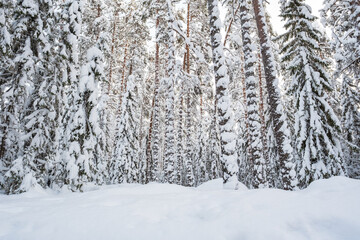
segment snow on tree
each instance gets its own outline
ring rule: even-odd
[[[11,127],[15,119],[11,117],[13,114],[11,85],[13,84],[12,78],[13,74],[13,54],[11,46],[12,39],[11,32],[11,25],[13,13],[12,12],[14,8],[12,1],[2,0],[0,3],[0,112],[1,110],[0,117],[0,188],[4,188],[4,175],[10,164],[11,160],[16,153],[16,149],[12,146],[16,146],[14,137],[16,136],[16,132]]]
[[[67,188],[73,191],[85,191],[88,184],[165,182],[192,187],[222,176],[225,188],[236,188],[238,179],[253,188],[270,186],[289,190],[296,189],[295,169],[300,172],[301,187],[305,187],[313,180],[346,173],[343,161],[347,162],[349,175],[355,178],[360,176],[359,148],[360,125],[359,102],[359,3],[355,0],[324,0],[323,22],[332,29],[331,53],[324,35],[314,27],[309,8],[300,0],[281,0],[281,7],[288,32],[283,35],[283,65],[288,67],[281,73],[293,98],[288,95],[282,98],[287,102],[288,117],[296,123],[291,127],[295,151],[291,148],[290,134],[282,104],[277,73],[277,47],[271,40],[274,34],[262,0],[243,1],[231,0],[223,2],[225,28],[221,25],[218,0],[195,1],[163,0],[116,1],[66,0],[62,1],[40,0],[0,0],[0,188],[7,193],[21,193],[35,186],[56,189]],[[336,66],[331,83],[329,76],[328,59],[334,54]],[[330,92],[334,82],[340,91]],[[296,156],[297,170],[294,166],[293,156]],[[342,115],[341,122],[337,120],[336,114]],[[262,79],[267,80],[264,88]],[[339,131],[342,124],[342,137]]]
[[[16,121],[13,126],[16,134],[12,135],[12,140],[16,140],[15,147],[17,144],[18,150],[17,155],[12,157],[13,159],[5,176],[6,190],[9,193],[14,193],[26,191],[33,185],[40,184],[44,187],[49,184],[48,179],[52,166],[53,159],[55,154],[56,143],[53,142],[54,120],[56,116],[55,108],[56,88],[57,81],[51,81],[55,70],[53,67],[51,47],[49,40],[52,36],[50,25],[52,25],[54,20],[53,15],[53,6],[51,1],[39,2],[19,1],[15,7],[13,19],[13,38],[14,66],[16,70],[16,74],[9,89],[11,91],[12,99],[10,105],[12,115],[12,119]]]
[[[136,89],[135,76],[130,75],[128,79],[126,94],[123,96],[124,100],[122,102],[123,106],[122,114],[119,122],[118,123],[118,134],[116,138],[116,142],[113,155],[113,158],[110,165],[110,178],[112,183],[121,183],[125,182],[130,183],[134,183],[138,181],[139,173],[139,156],[138,152],[139,144],[138,133],[137,129],[138,125],[138,103],[136,102],[137,96]]]
[[[235,150],[236,144],[236,139],[233,128],[234,123],[232,118],[232,114],[230,110],[230,100],[228,90],[229,79],[227,75],[227,68],[223,51],[223,45],[221,42],[221,32],[220,34],[221,21],[219,17],[218,0],[208,0],[208,9],[210,20],[210,29],[211,43],[213,55],[213,63],[216,86],[216,101],[218,122],[220,131],[220,140],[221,152],[220,159],[222,163],[224,172],[223,179],[225,184],[232,182],[237,181],[238,166],[237,163],[237,155]]]
[[[174,17],[173,13],[172,4],[170,0],[166,0],[167,8],[168,39],[167,43],[168,47],[168,63],[167,72],[168,76],[166,80],[167,84],[167,88],[166,99],[166,118],[165,126],[166,124],[165,140],[164,172],[165,177],[165,181],[171,183],[176,183],[177,168],[176,167],[175,140],[175,126],[174,117],[175,113],[174,100],[175,95],[174,90],[174,86],[176,79],[177,74],[176,71],[177,71],[175,59],[175,47],[174,45],[175,39],[173,27],[174,21]]]
[[[212,180],[218,178],[222,176],[222,170],[220,166],[220,155],[221,151],[219,134],[217,126],[216,115],[216,111],[214,111],[214,116],[209,125],[209,143],[207,146],[207,156],[206,156],[208,160],[206,164],[209,176],[209,179]]]
[[[66,71],[64,75],[66,87],[64,93],[66,97],[65,104],[65,110],[62,123],[65,127],[64,142],[62,157],[65,170],[63,174],[64,182],[67,185],[73,190],[78,190],[80,184],[78,179],[79,171],[78,161],[80,160],[82,153],[81,145],[85,134],[84,127],[85,122],[81,107],[82,104],[79,92],[80,71],[79,52],[80,35],[81,31],[83,4],[81,1],[75,0],[68,0],[65,4],[62,16],[65,22],[64,31],[66,36],[64,42],[65,47],[63,51],[64,56],[66,59],[65,63],[67,64]]]
[[[360,96],[358,89],[352,80],[352,79],[345,75],[343,79],[341,94],[342,98],[341,100],[342,112],[343,136],[346,141],[344,148],[345,157],[348,168],[349,177],[360,178],[360,137],[359,139],[360,131],[360,114],[359,110]]]
[[[184,100],[186,108],[185,117],[185,123],[184,123],[186,131],[185,132],[185,137],[186,145],[185,143],[184,166],[184,178],[183,182],[185,186],[190,186],[190,187],[195,185],[194,166],[194,155],[196,148],[194,148],[194,138],[192,133],[194,133],[192,106],[193,106],[193,97],[194,93],[193,91],[196,80],[196,77],[186,73],[184,73],[183,78],[184,83],[183,84],[183,90]]]
[[[34,79],[34,90],[29,98],[29,104],[25,118],[24,130],[25,134],[24,138],[25,142],[23,159],[30,161],[34,169],[36,165],[36,172],[35,177],[42,187],[53,187],[56,173],[56,166],[59,155],[59,143],[58,128],[59,118],[61,118],[60,107],[62,96],[61,92],[63,86],[58,64],[59,60],[57,44],[54,40],[58,38],[56,30],[53,27],[57,19],[55,15],[56,9],[56,5],[51,1],[45,1],[39,3],[41,23],[39,19],[38,33],[36,35],[38,39],[36,50],[38,57],[35,70],[36,77]]]
[[[85,123],[84,128],[84,136],[82,146],[82,161],[80,161],[80,165],[79,174],[83,169],[85,178],[98,184],[102,184],[104,181],[106,172],[106,168],[104,152],[105,143],[103,130],[100,126],[99,115],[99,98],[101,89],[100,85],[103,80],[104,82],[104,71],[103,67],[104,61],[103,56],[104,46],[101,40],[93,47],[88,50],[87,55],[87,64],[82,67],[79,88],[80,95],[82,102],[82,108],[81,113],[84,114],[83,118]]]
[[[144,42],[147,41],[147,31],[143,24],[139,13],[140,9],[133,9],[134,14],[129,17],[127,22],[129,29],[127,33],[129,39],[128,44],[129,57],[128,61],[128,65],[129,72],[126,76],[125,93],[121,102],[122,106],[116,108],[121,109],[120,118],[117,123],[117,135],[115,139],[115,146],[113,156],[110,165],[110,176],[111,182],[116,183],[127,182],[132,183],[137,182],[142,183],[144,179],[145,164],[141,161],[142,156],[141,141],[141,133],[142,115],[141,111],[142,97],[142,86],[145,76],[146,61],[144,58],[147,56]]]
[[[259,112],[259,100],[257,94],[257,87],[255,75],[255,70],[256,58],[254,52],[254,45],[252,45],[251,36],[250,34],[251,22],[250,8],[246,0],[240,3],[240,12],[242,37],[244,57],[245,80],[246,88],[247,115],[248,127],[248,143],[249,151],[248,164],[252,172],[250,186],[256,188],[268,187],[267,172],[267,168],[263,153],[263,146],[261,138],[261,126]]]
[[[154,89],[152,104],[152,111],[150,119],[149,130],[148,142],[147,147],[147,178],[146,182],[155,181],[160,181],[160,153],[160,139],[161,135],[160,128],[160,116],[161,112],[159,91],[160,87],[160,50],[160,40],[162,40],[162,32],[160,29],[160,19],[163,15],[162,6],[160,0],[156,0],[158,1],[154,1],[152,8],[154,8],[155,14],[155,53],[154,80],[153,91]]]
[[[252,0],[259,39],[261,55],[263,63],[265,75],[269,109],[270,119],[273,125],[273,131],[276,142],[277,149],[277,153],[279,157],[279,175],[281,179],[283,189],[288,190],[294,189],[297,183],[296,180],[292,155],[292,151],[293,151],[290,140],[290,134],[281,101],[280,95],[279,82],[277,77],[277,73],[274,55],[272,51],[267,22],[262,0]]]
[[[319,53],[320,48],[319,43],[321,36],[321,32],[312,25],[316,18],[311,14],[311,10],[309,6],[305,4],[303,0],[289,0],[284,5],[281,15],[285,22],[285,26],[286,32],[280,37],[284,40],[284,45],[282,49],[283,56],[282,60],[287,64],[287,69],[290,73],[292,80],[289,90],[293,95],[296,111],[295,118],[296,151],[299,176],[299,187],[307,187],[312,181],[337,175],[345,175],[344,166],[339,138],[340,128],[340,123],[337,117],[327,101],[328,97],[327,92],[332,90],[329,76],[326,69],[328,61],[320,58]]]
[[[177,178],[176,180],[177,184],[182,184],[183,180],[183,174],[184,152],[184,142],[185,138],[184,129],[184,99],[183,95],[178,97],[177,105],[176,118],[177,118],[176,131],[176,149],[177,167],[176,165],[177,171]],[[181,91],[180,90],[180,95],[181,95]]]
[[[360,9],[360,5],[358,1],[348,0],[343,1],[327,0],[324,3],[324,7],[321,12],[323,25],[331,27],[333,36],[331,45],[336,63],[336,69],[334,75],[335,78],[342,78],[341,100],[343,136],[345,140],[343,144],[344,148],[344,155],[348,168],[349,177],[360,178],[360,131],[360,112],[359,108],[360,104],[359,86],[360,70],[359,64],[360,54],[360,26],[359,28],[360,20],[359,15]]]
[[[67,130],[68,134],[68,149],[67,174],[66,181],[72,191],[82,190],[83,185],[89,182],[93,182],[101,185],[107,177],[104,151],[105,146],[105,142],[103,130],[100,125],[99,113],[101,105],[99,106],[101,90],[101,84],[104,80],[104,53],[107,47],[107,38],[106,33],[99,32],[95,32],[96,38],[96,42],[91,46],[91,43],[83,40],[85,45],[90,45],[89,49],[86,52],[86,59],[79,72],[79,66],[77,52],[77,47],[80,42],[79,33],[81,30],[82,19],[80,14],[83,10],[83,2],[73,2],[70,7],[71,14],[70,21],[71,27],[69,39],[73,49],[70,49],[71,57],[74,62],[69,74],[71,86],[69,100],[73,102],[70,112],[70,116],[68,120],[70,123]]]

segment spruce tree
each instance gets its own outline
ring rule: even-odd
[[[11,44],[12,43],[11,28],[12,19],[14,7],[12,1],[2,0],[0,3],[0,112],[1,110],[0,117],[0,189],[4,187],[4,175],[8,168],[13,157],[16,153],[16,148],[13,147],[17,141],[13,138],[17,135],[11,125],[15,119],[12,118],[13,113],[12,98],[12,90],[14,69],[13,60],[13,54]]]
[[[359,83],[360,69],[359,65],[360,59],[360,17],[359,19],[360,4],[358,1],[350,0],[339,1],[333,0],[325,0],[323,9],[321,13],[323,24],[332,28],[333,38],[331,44],[332,49],[336,63],[336,69],[333,77],[342,79],[341,94],[341,101],[342,115],[341,119],[344,139],[343,145],[344,149],[344,157],[347,164],[349,177],[360,178],[360,172],[360,112],[359,108],[360,104],[360,87]]]
[[[66,49],[64,49],[65,55],[67,58],[65,62],[67,66],[66,69],[66,87],[65,94],[66,98],[65,105],[65,112],[63,118],[63,123],[66,127],[64,139],[63,161],[65,166],[64,177],[64,181],[73,191],[77,190],[81,187],[82,183],[79,179],[83,173],[80,169],[80,161],[82,161],[82,145],[84,141],[85,133],[84,127],[85,123],[84,116],[82,109],[82,103],[79,90],[80,74],[80,61],[79,56],[80,46],[79,48],[81,30],[83,5],[82,1],[76,0],[70,0],[65,3],[63,15],[65,25],[64,29],[66,36],[64,41]]]
[[[12,156],[12,160],[10,164],[9,169],[5,175],[6,189],[7,193],[16,193],[26,191],[33,186],[39,184],[45,185],[46,159],[53,153],[48,151],[51,143],[51,133],[46,131],[53,130],[43,118],[49,117],[49,120],[54,116],[53,109],[49,109],[53,103],[45,103],[43,98],[42,102],[38,97],[48,97],[48,91],[53,91],[54,89],[48,86],[49,80],[49,63],[46,58],[50,50],[48,37],[51,37],[51,32],[45,33],[44,25],[46,27],[48,14],[52,14],[51,2],[38,2],[18,1],[13,16],[13,44],[14,62],[14,76],[11,84],[12,100],[8,103],[11,110],[14,132],[11,139],[16,141],[13,146],[17,149],[17,154]],[[35,69],[36,62],[38,64]]]
[[[333,110],[327,102],[328,98],[327,92],[332,90],[329,76],[327,72],[328,61],[320,58],[319,53],[320,49],[319,44],[321,37],[321,32],[314,27],[313,22],[317,19],[311,13],[310,7],[305,4],[303,0],[289,0],[284,5],[281,15],[285,22],[285,26],[286,32],[281,37],[285,43],[282,49],[283,56],[282,61],[287,64],[287,69],[292,77],[292,81],[288,90],[293,94],[296,112],[295,118],[296,151],[297,157],[300,187],[305,187],[315,180],[338,175],[344,175],[344,167],[340,142],[339,140],[340,128],[340,123]]]
[[[37,33],[37,44],[35,52],[37,53],[37,61],[35,70],[34,85],[34,89],[29,98],[29,103],[26,114],[24,127],[25,137],[24,153],[23,160],[29,162],[34,171],[38,183],[43,187],[48,187],[52,186],[55,176],[55,167],[59,149],[59,144],[57,136],[58,121],[59,115],[59,103],[61,99],[62,85],[57,63],[57,54],[55,46],[55,33],[52,28],[56,22],[53,1],[40,1],[39,6],[39,15]]]
[[[136,102],[137,97],[135,77],[134,75],[130,75],[128,80],[127,89],[122,102],[123,105],[121,117],[118,123],[118,133],[114,150],[113,158],[110,165],[110,177],[112,183],[124,183],[122,182],[132,183],[137,182],[139,177],[139,156],[138,151],[139,147],[139,143],[137,131],[138,123],[138,102]]]

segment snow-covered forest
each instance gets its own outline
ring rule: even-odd
[[[244,184],[248,189],[271,188],[290,190],[304,189],[315,180],[340,176],[360,179],[360,2],[356,0],[324,0],[319,24],[310,7],[302,0],[279,0],[285,32],[278,36],[269,15],[266,1],[258,0],[0,0],[0,189],[7,194],[23,193],[34,187],[57,190],[84,191],[87,186],[127,183],[147,184],[151,182],[175,184],[190,187],[196,187],[210,180],[222,178],[224,187],[235,189]]]

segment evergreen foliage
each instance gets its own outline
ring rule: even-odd
[[[160,182],[195,187],[209,180],[223,178],[224,188],[236,189],[240,180],[250,188],[268,187],[294,190],[308,186],[314,180],[347,174],[355,179],[360,177],[360,115],[359,76],[360,8],[357,0],[323,0],[322,21],[333,32],[330,40],[316,27],[310,7],[301,0],[281,0],[281,15],[285,21],[286,31],[275,44],[271,39],[276,36],[262,0],[243,1],[229,0],[222,2],[215,0],[137,0],[131,1],[91,0],[0,0],[0,190],[10,194],[25,192],[34,187],[84,191],[93,185]],[[279,85],[282,76],[288,94],[284,96]],[[220,14],[220,3],[224,11],[224,20]],[[335,63],[334,72],[331,63],[332,57]],[[283,46],[279,53],[277,44]]]
[[[336,175],[345,175],[342,152],[340,144],[339,137],[341,127],[338,119],[328,102],[328,92],[332,90],[330,78],[326,69],[330,62],[318,56],[320,49],[319,44],[321,37],[321,32],[314,27],[313,23],[316,19],[311,13],[311,8],[305,4],[303,0],[291,0],[286,2],[283,11],[281,15],[286,22],[285,27],[287,31],[281,37],[285,43],[282,49],[283,56],[282,61],[287,62],[287,68],[292,78],[288,92],[294,95],[294,102],[296,111],[295,116],[295,120],[296,150],[300,187],[305,187],[315,180]]]

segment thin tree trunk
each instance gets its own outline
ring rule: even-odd
[[[153,112],[152,110],[149,123],[149,127],[147,143],[146,152],[146,174],[145,183],[149,183],[151,180],[151,166],[152,162],[151,145],[151,140],[153,125]],[[154,106],[154,98],[153,100],[152,109]]]
[[[188,91],[186,98],[186,120],[185,124],[186,130],[186,154],[185,167],[185,185],[191,187],[193,187],[195,183],[193,167],[194,166],[192,156],[192,149],[194,148],[191,141],[191,124],[192,126],[191,117],[191,110],[190,112],[191,106],[191,95]]]
[[[187,53],[185,51],[183,59],[183,70],[185,73],[186,69],[187,57],[186,58]]]
[[[267,162],[267,153],[266,155],[267,150],[266,131],[265,113],[264,110],[264,97],[262,79],[262,72],[261,55],[262,54],[258,53],[258,68],[259,88],[259,101],[260,99],[259,108],[259,113],[261,121],[261,140],[262,138],[264,157]]]
[[[247,133],[246,136],[248,139],[248,131],[249,127],[248,118],[248,113],[246,99],[247,99],[246,92],[245,74],[244,64],[241,64],[241,72],[242,88],[243,97],[244,105],[244,114],[246,130]],[[243,54],[241,54],[242,61],[243,63],[245,62]]]
[[[180,98],[180,103],[178,107],[179,109],[178,115],[177,134],[177,179],[176,179],[178,184],[182,184],[183,161],[183,112],[184,114],[183,107],[183,102],[184,100],[182,95]]]
[[[190,0],[187,5],[187,12],[188,10],[187,17],[187,39],[190,40]],[[188,44],[186,44],[186,60],[187,62],[186,67],[186,71],[189,75],[190,71],[190,49]]]
[[[2,133],[3,135],[1,139],[0,152],[0,159],[3,159],[4,156],[6,151],[6,139],[9,126],[9,118],[7,115],[4,122],[5,123],[3,129],[2,128]]]
[[[159,165],[159,161],[160,157],[159,154],[160,146],[159,117],[159,111],[160,105],[158,97],[160,84],[159,76],[160,72],[160,55],[158,38],[159,30],[160,17],[158,15],[156,21],[157,40],[155,48],[155,65],[154,88],[154,94],[152,106],[152,115],[149,128],[149,138],[150,140],[148,144],[150,144],[151,151],[147,152],[152,156],[148,156],[148,166],[147,164],[148,170],[148,177],[149,181],[158,181]]]
[[[127,88],[124,88],[125,83],[126,79],[125,74],[126,70],[127,54],[128,48],[128,44],[126,44],[125,49],[123,62],[122,69],[122,78],[120,87],[119,102],[119,112],[121,112],[122,103],[122,99],[124,91]]]
[[[234,21],[234,19],[238,12],[240,8],[240,3],[239,5],[235,11],[232,18],[231,18],[228,28],[227,28],[225,37],[223,46],[226,46],[227,40],[230,34],[230,32],[232,25]]]
[[[111,90],[112,78],[112,73],[114,60],[114,56],[115,42],[116,24],[118,15],[118,12],[115,13],[114,25],[113,23],[112,40],[111,51],[109,73],[108,91],[108,95],[110,95]]]

